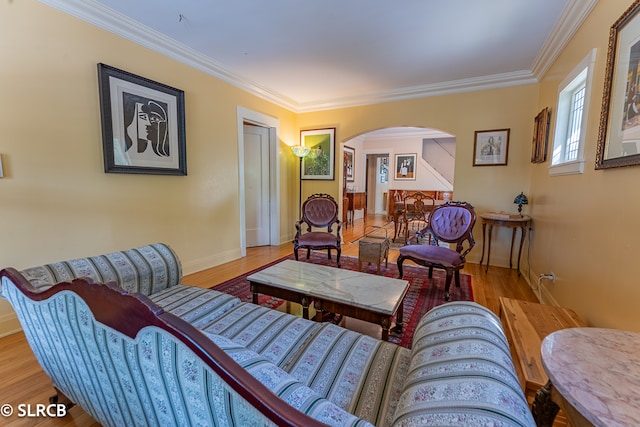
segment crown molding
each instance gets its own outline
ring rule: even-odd
[[[297,112],[307,112],[350,107],[428,97],[442,95],[497,88],[537,83],[538,81],[529,70],[519,71],[445,82],[399,89],[390,91],[344,98],[298,104]]]
[[[300,103],[282,94],[232,72],[216,61],[158,32],[106,7],[94,0],[39,0],[40,2],[184,64],[204,72],[232,85],[296,113],[300,113],[359,106],[496,88],[537,83],[542,75],[546,72],[595,5],[598,0],[570,0],[562,15],[532,66],[533,72],[526,70],[480,77],[405,88],[384,92],[364,94],[345,98],[320,100],[304,103]]]
[[[598,0],[570,0],[557,22],[552,32],[549,36],[533,63],[532,67],[532,72],[539,82],[563,50],[598,2]]]
[[[163,34],[109,8],[94,0],[38,0],[42,3],[52,7],[119,36],[170,58],[204,72],[235,86],[290,110],[295,111],[298,102],[247,79],[227,69],[223,65],[183,44],[179,43]]]

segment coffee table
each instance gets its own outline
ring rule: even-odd
[[[394,330],[401,331],[403,323],[403,301],[409,286],[408,281],[332,267],[291,260],[286,260],[248,276],[248,279],[253,296],[253,302],[257,304],[259,293],[265,294],[301,304],[303,308],[303,317],[309,319],[309,306],[312,301],[317,312],[316,319],[322,320],[322,311],[334,312],[353,318],[378,324],[382,327],[382,339],[387,341],[393,315],[396,314],[396,326]]]

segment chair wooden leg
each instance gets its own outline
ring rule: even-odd
[[[297,262],[298,258],[298,248],[296,248],[298,247],[294,248],[294,253],[295,259]]]
[[[310,248],[307,249],[307,254],[306,258],[309,259],[310,257]]]
[[[429,267],[428,278],[431,279],[433,275],[433,267]]]
[[[341,267],[340,263],[341,249],[339,248],[336,250],[337,254],[336,258],[337,260],[337,267],[339,268]]]
[[[331,249],[326,250],[328,251],[328,259],[331,260]]]
[[[451,283],[453,276],[453,271],[451,270],[447,270],[446,272],[445,291],[445,301],[449,301],[450,299],[450,295],[449,291]]]
[[[455,270],[455,284],[457,288],[460,288],[460,272],[459,270]]]
[[[397,260],[397,265],[399,273],[399,274],[398,278],[401,279],[403,278],[403,265],[404,257],[400,256]]]

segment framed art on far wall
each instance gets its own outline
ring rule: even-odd
[[[509,138],[510,129],[498,129],[494,130],[475,131],[473,166],[507,165]]]
[[[416,180],[416,166],[417,154],[413,153],[409,154],[395,154],[395,180]]]
[[[306,180],[334,180],[335,150],[335,128],[328,128],[326,129],[318,129],[301,131],[301,145],[305,146],[310,148],[310,152],[302,161],[302,174],[301,179]]]
[[[346,166],[346,180],[350,182],[354,182],[355,159],[355,149],[352,148],[345,145],[344,150]]]
[[[104,166],[105,172],[111,173],[187,175],[184,99],[184,91],[99,63],[98,74],[102,127]]]

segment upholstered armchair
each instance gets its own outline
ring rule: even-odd
[[[456,287],[460,288],[460,270],[465,266],[465,257],[475,245],[475,241],[472,235],[472,230],[476,220],[476,215],[473,206],[466,202],[448,202],[435,208],[431,214],[426,228],[417,233],[416,237],[419,241],[420,236],[430,232],[437,245],[407,245],[401,248],[397,262],[400,279],[403,275],[403,262],[407,259],[412,261],[419,265],[428,267],[428,277],[432,278],[433,268],[443,269],[446,271],[445,292],[445,301],[450,299],[449,289],[454,274]],[[439,242],[455,244],[455,250],[441,246]]]
[[[313,194],[302,204],[302,218],[296,222],[296,234],[294,240],[294,249],[295,259],[298,260],[298,249],[303,248],[307,248],[307,259],[309,259],[311,250],[328,250],[328,259],[331,259],[331,249],[336,250],[337,267],[340,267],[341,244],[341,222],[338,218],[338,205],[333,197],[327,194]]]

